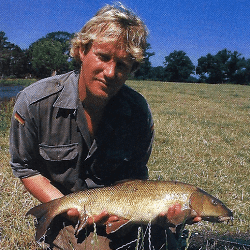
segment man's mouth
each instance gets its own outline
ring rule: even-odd
[[[96,80],[100,82],[106,86],[108,86],[107,82],[105,80],[97,78],[94,78],[94,80]]]

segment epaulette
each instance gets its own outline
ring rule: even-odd
[[[73,72],[70,72],[62,75],[58,75],[46,78],[38,81],[25,88],[23,91],[26,95],[30,104],[32,104],[38,101],[50,96],[59,92],[63,89],[63,82],[65,82],[72,73]]]

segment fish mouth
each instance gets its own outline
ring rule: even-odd
[[[220,223],[225,222],[229,222],[229,221],[233,222],[233,216],[220,216],[216,217],[210,216],[212,217],[206,216],[208,217],[203,217],[202,216],[203,220],[207,221]]]

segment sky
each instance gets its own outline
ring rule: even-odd
[[[127,7],[133,10],[146,24],[150,32],[148,40],[152,48],[150,51],[155,53],[150,60],[153,66],[162,66],[166,56],[175,50],[181,50],[185,52],[196,66],[198,62],[197,59],[210,53],[214,55],[219,51],[226,48],[231,51],[237,51],[242,54],[245,58],[250,58],[250,0],[131,0],[122,0],[121,2]],[[102,7],[106,4],[111,4],[115,1],[103,0],[0,0],[0,31],[4,31],[9,41],[19,46],[23,49],[28,48],[30,44],[49,33],[59,31],[65,31],[71,33],[78,32],[87,21]]]

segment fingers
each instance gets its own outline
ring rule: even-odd
[[[195,217],[193,220],[194,223],[199,222],[203,219],[200,217]]]
[[[177,203],[171,206],[170,206],[167,212],[164,212],[160,214],[160,217],[165,217],[169,223],[176,225],[185,221],[186,224],[191,224],[196,223],[202,220],[202,218],[198,216],[192,216],[192,214],[190,219],[189,215],[190,216],[185,210],[182,210],[181,204]],[[189,218],[188,219],[188,220],[185,219]]]
[[[99,223],[101,224],[107,221],[109,217],[109,214],[105,211],[104,210],[101,214],[92,216],[88,218],[88,224],[90,225],[94,223]]]
[[[186,224],[190,224],[189,225],[200,222],[202,219],[203,218],[196,216],[198,217],[194,217],[194,218],[187,221]]]
[[[76,208],[72,208],[67,211],[67,215],[70,217],[79,217],[79,213],[77,209]]]
[[[115,222],[120,220],[120,218],[118,216],[114,215],[110,215],[110,216],[107,221],[107,223],[110,223]]]
[[[77,209],[76,208],[72,208],[70,209],[66,212],[63,214],[61,214],[69,220],[75,223],[77,222],[80,215]]]
[[[171,221],[171,219],[181,213],[182,209],[181,211],[181,205],[178,203],[175,204],[169,207],[168,211],[167,212],[165,215],[166,215],[168,220]]]
[[[118,216],[114,215],[110,215],[105,211],[102,212],[102,213],[98,215],[94,215],[94,216],[88,218],[88,224],[90,225],[94,223],[101,224],[106,224],[116,222],[120,220],[120,218]]]

